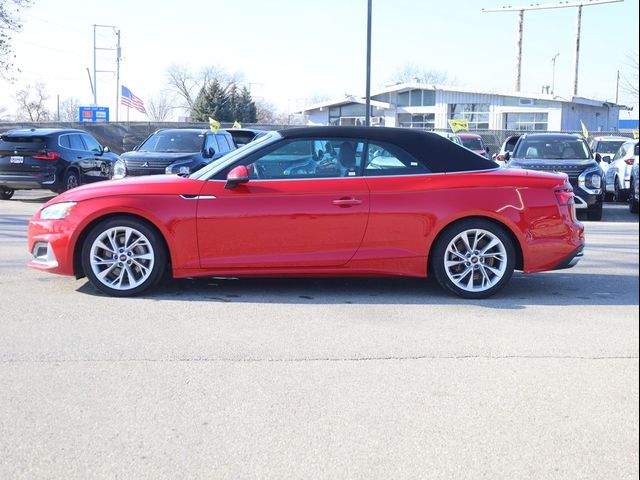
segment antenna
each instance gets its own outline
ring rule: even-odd
[[[506,6],[496,9],[481,9],[482,13],[518,12],[518,32],[516,52],[516,69],[515,92],[521,91],[521,64],[524,12],[531,10],[558,9],[559,8],[577,8],[574,75],[573,94],[576,97],[578,90],[578,73],[580,42],[582,7],[613,3],[618,3],[625,0],[584,0],[582,1],[563,1],[552,4],[532,4],[528,6],[516,7]]]

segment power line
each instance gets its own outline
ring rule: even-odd
[[[583,0],[581,1],[562,1],[552,4],[532,4],[520,7],[506,6],[496,9],[481,9],[482,13],[518,12],[518,33],[516,51],[516,70],[515,91],[519,92],[521,88],[522,45],[523,34],[524,12],[532,10],[540,10],[566,8],[577,8],[575,51],[574,74],[573,95],[577,97],[578,89],[578,73],[580,46],[581,25],[582,7],[621,2],[625,0]]]

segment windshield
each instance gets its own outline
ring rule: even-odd
[[[534,160],[585,160],[590,159],[589,150],[585,141],[581,138],[557,137],[543,137],[529,137],[521,140],[517,145],[517,149],[514,153],[514,158]]]
[[[146,152],[186,153],[201,152],[204,139],[204,134],[196,131],[163,131],[155,134],[148,138],[140,147],[137,151]]]
[[[276,130],[267,134],[257,138],[257,139],[233,151],[217,160],[212,162],[205,167],[190,175],[190,178],[195,179],[201,179],[206,180],[211,176],[213,172],[218,170],[218,167],[227,166],[233,163],[245,155],[274,142],[282,138],[282,137]]]
[[[623,143],[626,142],[622,140],[620,141],[602,141],[598,142],[596,149],[596,153],[607,154],[615,154]]]
[[[471,150],[484,150],[484,148],[482,144],[482,141],[478,138],[461,138],[463,146]]]

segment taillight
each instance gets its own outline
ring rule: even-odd
[[[44,160],[56,160],[60,158],[60,155],[56,152],[46,152],[46,154],[42,155],[33,155],[32,157],[33,159]]]
[[[500,161],[504,161],[504,155],[500,154],[496,156],[496,160]]]
[[[572,189],[566,189],[564,190],[558,190],[555,192],[558,203],[563,206],[575,205],[575,196]]]
[[[628,165],[633,165],[635,163],[635,159],[633,158],[628,158],[623,161]]]

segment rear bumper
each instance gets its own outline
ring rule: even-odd
[[[575,266],[582,258],[584,255],[584,246],[580,246],[564,259],[555,266],[552,270],[559,270],[571,268]]]
[[[22,175],[12,174],[0,174],[0,186],[2,186],[16,190],[39,189],[55,189],[56,179],[56,175],[54,174]]]

